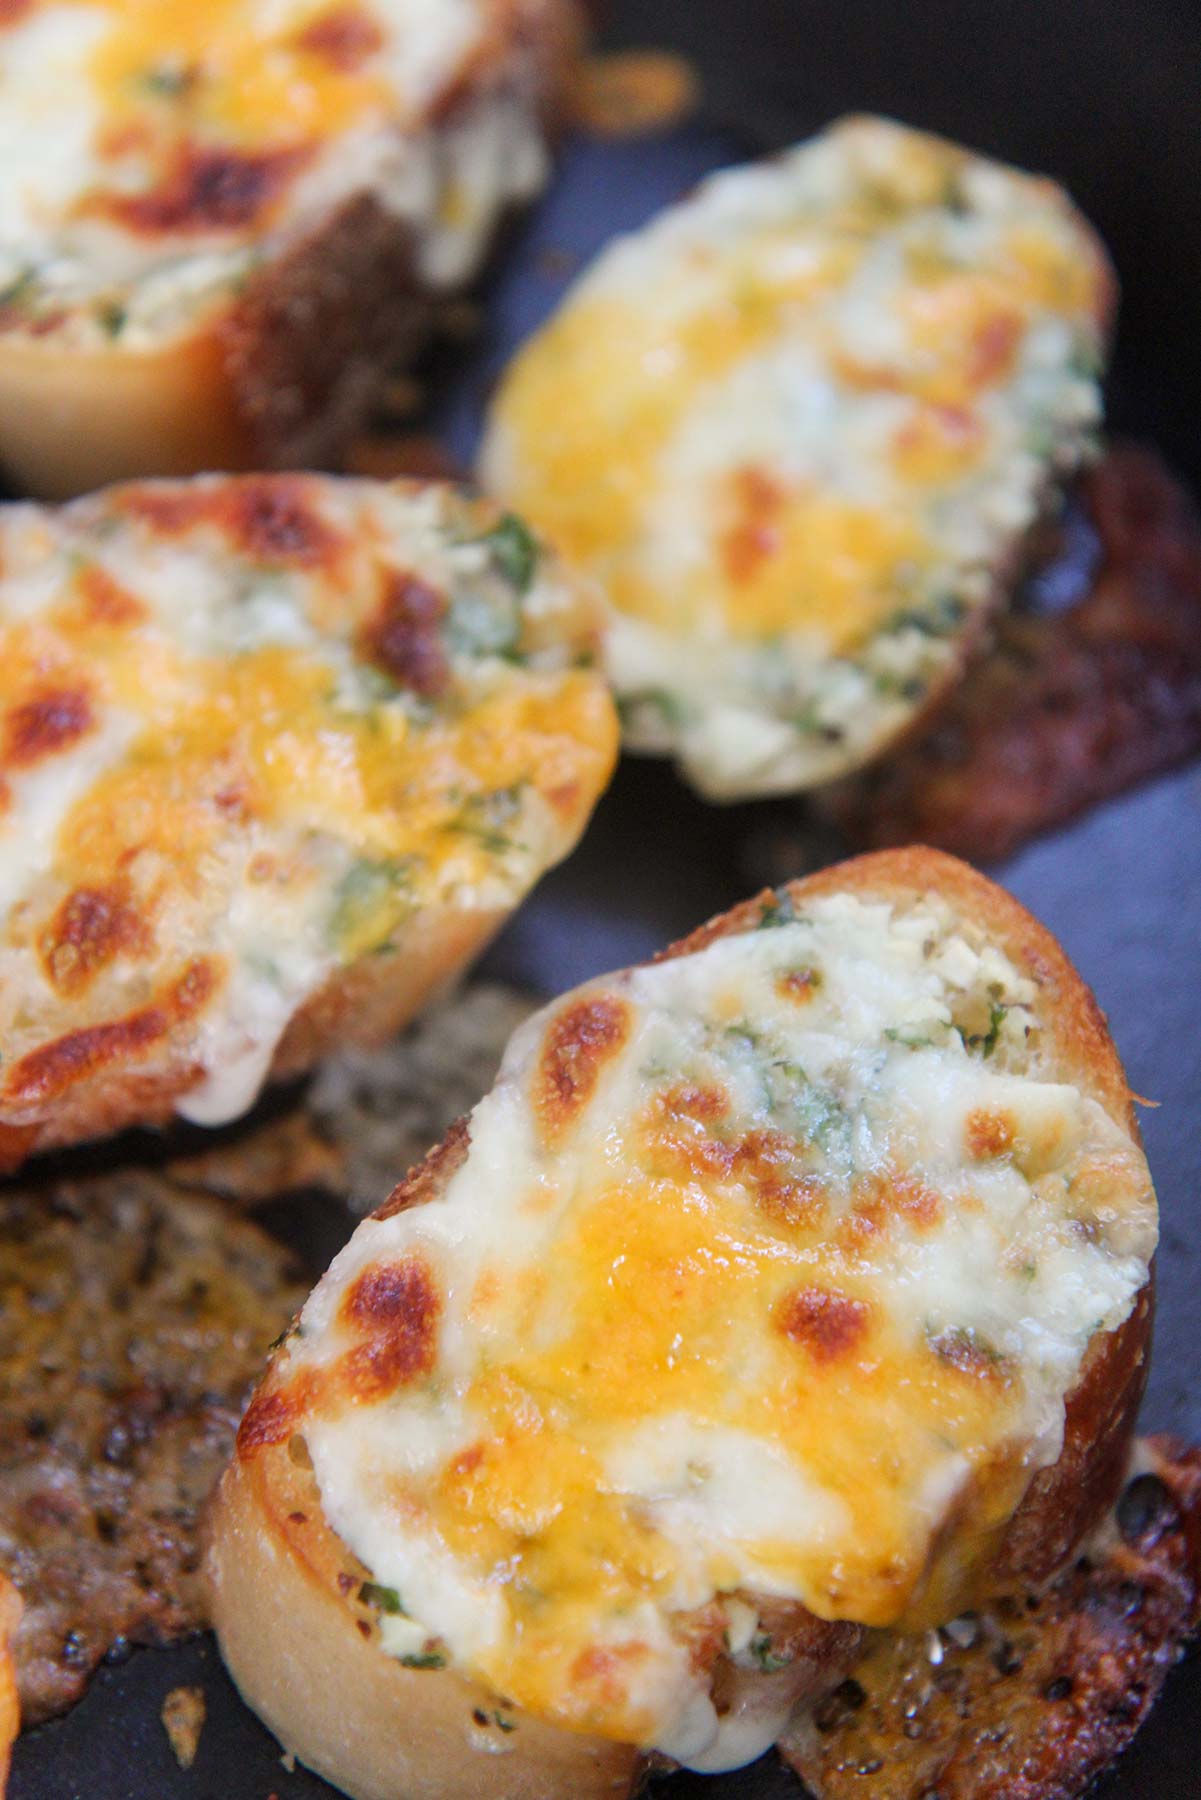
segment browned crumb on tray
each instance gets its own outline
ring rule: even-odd
[[[1008,856],[1027,840],[1141,780],[1201,752],[1201,522],[1190,496],[1153,452],[1134,446],[1117,446],[1080,482],[1077,530],[1093,533],[1094,570],[1085,573],[1079,598],[1064,609],[1041,613],[1018,608],[998,622],[995,646],[970,671],[922,737],[879,767],[827,791],[816,803],[857,845],[872,848],[923,841],[981,863]]]
[[[205,1624],[197,1535],[199,1510],[231,1451],[237,1421],[270,1342],[287,1324],[304,1297],[285,1252],[251,1223],[214,1200],[181,1191],[161,1175],[129,1169],[89,1180],[10,1184],[0,1190],[0,1562],[22,1594],[25,1611],[13,1642],[24,1724],[34,1724],[78,1700],[98,1662],[131,1644],[169,1642]]]
[[[255,1115],[193,1154],[175,1156],[164,1166],[167,1177],[174,1185],[213,1194],[243,1209],[253,1209],[300,1190],[323,1189],[335,1195],[341,1192],[346,1181],[345,1166],[336,1146],[319,1135],[302,1104],[294,1104],[280,1114],[271,1109],[265,1119]]]
[[[174,1755],[181,1768],[188,1769],[194,1762],[206,1716],[206,1703],[203,1689],[198,1686],[179,1686],[170,1690],[163,1701],[160,1716]]]
[[[1014,1594],[983,1615],[966,1615],[943,1630],[899,1639],[876,1633],[866,1656],[810,1723],[793,1729],[779,1750],[818,1800],[1075,1800],[1128,1744],[1151,1709],[1188,1636],[1201,1625],[1201,1451],[1169,1438],[1149,1438],[1137,1445],[1130,1478],[1107,1524],[1073,1565],[1040,1594]]]
[[[700,97],[699,79],[693,66],[680,55],[661,50],[632,50],[582,58],[573,74],[568,102],[571,121],[592,134],[613,138],[642,135],[677,127],[696,111]]]

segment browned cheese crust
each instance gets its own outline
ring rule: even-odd
[[[99,1661],[135,1643],[166,1643],[207,1623],[197,1530],[199,1510],[230,1452],[243,1401],[268,1344],[284,1327],[303,1297],[285,1252],[253,1225],[207,1197],[185,1194],[168,1176],[126,1170],[93,1180],[0,1186],[0,1563],[20,1588],[26,1609],[14,1643],[24,1722],[34,1724],[77,1701]]]
[[[1075,528],[1060,549],[1060,573],[1081,582],[1080,595],[1063,611],[1014,610],[1000,618],[991,651],[978,661],[917,741],[881,766],[816,798],[817,807],[854,841],[870,848],[921,840],[987,863],[1011,855],[1027,840],[1072,818],[1078,812],[1201,751],[1201,525],[1192,499],[1154,453],[1134,446],[1116,446],[1077,486]],[[1082,553],[1096,563],[1073,568]]]
[[[1151,1438],[1138,1445],[1133,1474],[1112,1515],[1080,1557],[1045,1590],[1004,1594],[982,1615],[968,1615],[937,1634],[877,1641],[810,1724],[787,1735],[779,1749],[818,1800],[1012,1800],[1075,1800],[1127,1745],[1148,1715],[1187,1637],[1201,1626],[1201,1451],[1169,1438]]]
[[[287,1385],[270,1365],[240,1427],[237,1454],[218,1491],[212,1518],[213,1613],[225,1659],[245,1698],[291,1750],[360,1800],[392,1800],[397,1791],[433,1800],[484,1790],[502,1800],[630,1794],[649,1765],[635,1750],[568,1733],[517,1712],[502,1757],[482,1765],[496,1744],[484,1737],[499,1699],[451,1671],[410,1671],[379,1651],[377,1614],[355,1602],[365,1571],[323,1517],[303,1438],[308,1395],[302,1379]],[[959,914],[978,925],[1037,986],[1042,1059],[1061,1081],[1073,1082],[1137,1135],[1130,1091],[1097,1004],[1052,936],[1009,896],[966,866],[934,850],[913,849],[865,857],[745,901],[661,953],[684,956],[722,937],[754,929],[785,891],[794,903],[837,890],[905,901],[934,890]],[[999,1546],[993,1579],[997,1585],[1045,1579],[1114,1500],[1145,1375],[1152,1309],[1150,1282],[1122,1328],[1094,1339],[1068,1405],[1061,1464],[1037,1477]],[[772,1611],[771,1634],[796,1653],[786,1671],[761,1676],[736,1669],[717,1640],[706,1648],[716,1694],[725,1709],[755,1706],[755,1687],[786,1680],[796,1701],[816,1700],[842,1680],[864,1636],[858,1626],[818,1621],[803,1608],[749,1596],[756,1608]],[[384,1217],[437,1196],[469,1151],[469,1123],[462,1119],[394,1191],[375,1216]]]

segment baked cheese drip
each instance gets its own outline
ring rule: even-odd
[[[522,33],[539,0],[161,0],[9,0],[0,10],[0,329],[145,350],[168,340],[240,290],[260,262],[300,237],[353,196],[368,192],[413,229],[420,275],[435,287],[457,284],[472,272],[503,206],[535,193],[548,168],[538,113],[539,72]]]
[[[615,612],[607,656],[632,748],[674,754],[695,786],[716,800],[804,788],[875,756],[954,667],[972,623],[1005,577],[1051,483],[1085,456],[1101,411],[1097,380],[1111,279],[1097,241],[1059,188],[889,122],[851,119],[778,158],[711,177],[692,197],[606,250],[514,363],[496,401],[481,463],[486,483],[528,514],[578,567],[598,579]]]
[[[244,1444],[303,1432],[330,1524],[373,1573],[362,1593],[380,1609],[382,1646],[417,1667],[457,1664],[510,1704],[566,1726],[656,1748],[702,1769],[750,1760],[779,1735],[771,1705],[727,1740],[709,1692],[716,1655],[769,1672],[785,1662],[758,1621],[766,1597],[869,1626],[956,1613],[1035,1470],[1058,1458],[1068,1393],[1093,1334],[1119,1325],[1144,1283],[1157,1232],[1154,1196],[1141,1150],[1096,1101],[1040,1072],[1037,989],[933,896],[901,908],[844,894],[764,908],[763,928],[581,987],[514,1034],[495,1087],[469,1119],[469,1149],[435,1198],[363,1223],[318,1287],[243,1427]]]
[[[19,1126],[113,1064],[130,1069],[168,1054],[194,1073],[180,1110],[207,1123],[235,1115],[252,1101],[288,1020],[340,969],[398,945],[444,909],[500,917],[571,844],[611,771],[617,730],[611,701],[592,663],[598,619],[517,520],[444,487],[296,475],[121,486],[55,511],[23,504],[0,510],[0,1123]]]

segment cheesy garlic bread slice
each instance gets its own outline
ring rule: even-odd
[[[818,1700],[845,1677],[867,1627],[906,1628],[951,1618],[1002,1583],[1046,1579],[1116,1494],[1148,1350],[1156,1204],[1121,1068],[1094,1001],[1053,939],[1008,896],[952,858],[918,850],[867,856],[735,907],[654,962],[591,981],[517,1030],[491,1093],[359,1229],[315,1290],[252,1400],[217,1500],[210,1564],[221,1649],[244,1695],[290,1749],[359,1800],[630,1794],[653,1757],[711,1771],[747,1763],[777,1738],[793,1709]]]
[[[0,1147],[7,1158],[178,1113],[212,1124],[248,1108],[265,1078],[307,1068],[331,1043],[382,1038],[403,1023],[480,948],[541,873],[572,847],[613,767],[617,721],[595,660],[597,613],[517,520],[446,486],[279,474],[126,485],[51,511],[23,503],[0,511]]]
[[[606,653],[631,749],[673,755],[690,782],[715,801],[804,789],[877,757],[951,683],[1016,568],[1027,531],[1060,479],[1088,454],[1101,411],[1098,376],[1114,288],[1101,245],[1058,187],[881,119],[850,119],[777,158],[712,176],[689,198],[603,252],[557,313],[517,356],[496,398],[481,461],[485,484],[528,515],[604,591],[614,612]]]
[[[360,425],[386,371],[417,348],[438,305],[473,277],[505,211],[537,192],[548,171],[547,140],[572,37],[570,0],[46,0],[9,0],[0,10],[0,463],[31,493],[58,498],[122,477],[227,468],[328,465]]]

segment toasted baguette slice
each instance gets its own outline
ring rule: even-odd
[[[588,983],[518,1029],[492,1092],[360,1228],[316,1290],[252,1400],[212,1513],[213,1614],[226,1661],[247,1700],[296,1754],[359,1800],[483,1793],[554,1800],[630,1793],[653,1760],[712,1770],[748,1761],[847,1674],[868,1624],[884,1631],[947,1618],[1003,1584],[1049,1576],[1114,1497],[1143,1383],[1150,1327],[1155,1205],[1124,1076],[1096,1004],[1053,939],[1007,895],[952,858],[918,849],[870,856],[739,905],[648,964]]]
[[[3,1800],[8,1775],[11,1747],[19,1731],[19,1705],[15,1669],[11,1650],[12,1640],[21,1616],[22,1608],[20,1598],[12,1584],[0,1572],[0,1800]]]
[[[150,0],[69,0],[53,7],[29,0],[0,17],[0,86],[8,127],[0,171],[0,462],[28,492],[56,499],[123,477],[259,467],[329,466],[361,425],[386,373],[418,348],[439,308],[474,276],[504,214],[541,187],[572,34],[571,0],[440,0],[416,9],[397,0],[223,0],[199,8]]]
[[[1114,287],[1102,246],[1059,188],[882,119],[849,119],[779,157],[711,177],[692,196],[602,253],[549,324],[520,352],[498,393],[481,462],[484,483],[521,509],[606,591],[614,612],[606,653],[631,749],[672,756],[703,795],[717,801],[806,789],[875,759],[927,712],[955,679],[1017,571],[1026,535],[1061,478],[1087,456],[1101,407],[1097,381]]]
[[[206,1124],[238,1116],[266,1079],[305,1070],[334,1043],[383,1040],[459,972],[544,870],[573,846],[613,766],[615,712],[594,662],[597,614],[517,521],[446,486],[285,475],[126,485],[53,511],[23,505],[0,511],[0,1145],[11,1163],[25,1153],[181,1113]]]

